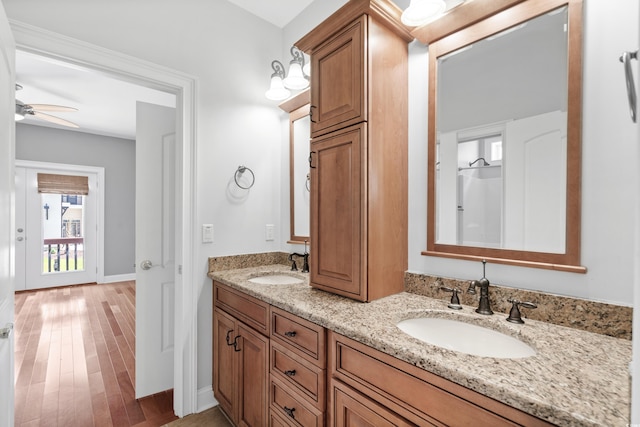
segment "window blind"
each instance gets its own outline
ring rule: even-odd
[[[88,180],[88,176],[76,176],[40,173],[39,173],[37,174],[38,186],[38,192],[41,193],[65,194],[82,195],[87,195],[89,191]]]

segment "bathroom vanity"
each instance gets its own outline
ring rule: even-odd
[[[372,425],[464,425],[472,422],[477,425],[624,425],[628,422],[630,402],[628,364],[631,359],[631,341],[623,340],[527,319],[524,325],[510,324],[501,312],[489,317],[476,314],[473,307],[465,306],[459,311],[448,309],[446,298],[438,300],[406,292],[395,294],[366,304],[309,287],[307,275],[291,272],[285,264],[210,272],[214,285],[214,318],[230,315],[237,321],[230,343],[236,334],[261,335],[268,352],[254,351],[251,364],[261,367],[238,381],[240,390],[260,390],[247,406],[269,418],[272,425],[347,425],[356,418]],[[536,350],[536,355],[524,358],[479,357],[428,344],[402,332],[397,326],[400,321],[420,316],[450,318],[491,328],[521,340]],[[235,421],[232,409],[222,404],[219,385],[226,372],[220,368],[225,359],[224,352],[237,350],[226,342],[227,329],[214,328],[214,394],[229,417],[240,425],[261,425]],[[288,274],[299,279],[299,284],[258,284],[250,282],[251,277]],[[261,319],[256,325],[252,319],[256,314]],[[223,295],[232,295],[233,304]]]

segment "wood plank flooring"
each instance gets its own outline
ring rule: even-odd
[[[135,281],[99,285],[91,284],[15,293],[15,426],[159,426],[174,420],[172,390],[138,400],[134,398],[135,370]]]

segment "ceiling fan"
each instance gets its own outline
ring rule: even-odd
[[[15,115],[15,120],[18,121],[22,120],[28,115],[33,116],[36,118],[60,125],[75,128],[79,128],[79,126],[72,122],[43,112],[43,111],[50,112],[71,112],[78,111],[76,108],[64,106],[48,104],[26,104],[16,98]],[[16,91],[21,90],[22,86],[16,83]]]

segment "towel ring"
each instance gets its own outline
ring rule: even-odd
[[[243,166],[239,166],[234,175],[234,180],[236,184],[239,188],[244,189],[246,190],[251,188],[254,185],[255,181],[255,176],[253,172],[250,168]],[[251,175],[251,182],[248,186],[244,186],[239,183],[239,179],[247,170]]]

